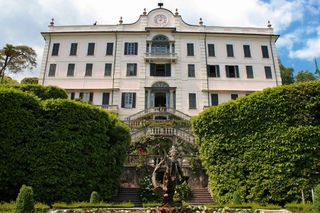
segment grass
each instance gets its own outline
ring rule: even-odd
[[[16,206],[17,205],[13,202],[9,203],[0,203],[0,212],[7,213],[15,212]],[[45,204],[41,203],[36,203],[35,206],[36,213],[48,212],[49,206]]]

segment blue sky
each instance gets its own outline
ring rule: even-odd
[[[204,20],[204,25],[223,26],[266,27],[268,19],[270,20],[275,30],[275,34],[280,34],[280,39],[276,42],[279,57],[284,65],[293,67],[295,71],[306,70],[314,71],[314,58],[318,57],[318,63],[320,66],[320,0],[216,0],[163,0],[164,7],[173,11],[177,8],[185,21],[191,24],[197,24],[200,17]],[[2,9],[0,15],[0,47],[3,47],[7,42],[15,45],[22,44],[33,47],[36,51],[38,55],[38,68],[31,72],[22,73],[13,77],[19,80],[26,76],[38,76],[41,62],[44,42],[40,32],[46,31],[51,18],[54,17],[56,25],[74,25],[91,24],[96,21],[100,24],[117,24],[120,16],[122,16],[125,23],[130,23],[136,21],[145,7],[149,11],[157,6],[158,0],[118,0],[116,1],[100,0],[0,0],[0,8]]]

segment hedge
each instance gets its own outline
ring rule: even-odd
[[[23,183],[33,187],[35,199],[42,202],[49,203],[56,201],[64,201],[64,202],[89,200],[92,191],[97,191],[105,200],[111,197],[118,185],[123,163],[129,148],[130,136],[129,129],[113,115],[101,109],[85,103],[63,99],[53,99],[41,101],[32,95],[11,89],[0,89],[0,114],[7,119],[0,121],[0,127],[7,131],[1,131],[1,139],[0,150],[5,150],[1,153],[0,172],[0,197],[9,201],[16,197],[18,190]]]
[[[68,97],[66,91],[58,87],[54,86],[43,86],[35,84],[0,84],[0,88],[11,88],[20,90],[24,92],[31,93],[35,95],[41,99],[44,100],[53,98],[54,99],[62,98],[63,99],[67,99]]]
[[[223,203],[231,202],[234,192],[239,192],[241,199],[245,202],[273,203],[281,205],[301,199],[301,190],[307,191],[320,182],[320,160],[320,81],[312,82],[272,88],[214,107],[209,108],[201,113],[192,120],[193,130],[196,136],[196,142],[199,146],[200,157],[209,177],[209,182],[212,193],[217,201]],[[305,193],[307,198],[309,194]]]

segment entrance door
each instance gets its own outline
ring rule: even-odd
[[[167,102],[166,99],[166,93],[162,92],[157,92],[156,94],[155,92],[155,97],[154,102],[155,100],[154,104],[154,107],[166,107]]]

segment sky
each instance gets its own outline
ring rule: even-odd
[[[316,57],[320,66],[320,0],[162,0],[164,7],[174,12],[177,7],[180,14],[187,23],[194,24],[198,24],[200,16],[203,20],[205,25],[210,26],[266,27],[269,20],[275,32],[281,36],[276,43],[278,55],[281,61],[285,66],[294,68],[295,72],[302,70],[308,70],[314,72],[315,68],[314,60]],[[93,24],[96,20],[98,24],[117,24],[121,15],[125,23],[131,23],[136,21],[142,13],[145,7],[147,12],[157,7],[159,0],[117,0],[113,1],[109,0],[0,0],[0,6],[1,10],[0,17],[0,49],[7,43],[15,45],[27,45],[33,48],[37,52],[37,56],[38,67],[32,71],[27,71],[18,75],[12,75],[15,79],[20,80],[25,77],[34,76],[38,76],[43,53],[44,41],[40,33],[48,30],[48,25],[53,17],[55,20],[55,25],[80,25]]]

